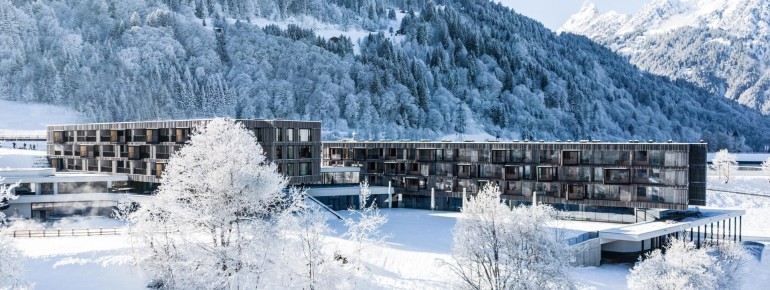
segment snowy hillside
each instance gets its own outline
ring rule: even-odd
[[[82,121],[81,115],[73,109],[62,106],[34,103],[25,103],[13,101],[0,100],[0,136],[27,135],[41,135],[45,133],[46,125],[78,123]]]
[[[712,92],[757,110],[766,115],[770,114],[770,19],[770,0],[655,0],[634,15],[621,15],[612,11],[602,13],[589,1],[558,30],[584,35],[606,46],[619,53],[630,57],[631,62],[643,69],[656,74],[689,81]]]
[[[44,0],[31,2],[0,0],[0,19],[9,19],[0,34],[0,99],[59,104],[76,109],[87,121],[159,120],[218,116],[321,120],[325,130],[343,136],[352,132],[375,139],[440,139],[446,136],[489,136],[503,140],[520,139],[568,140],[593,139],[618,141],[631,139],[650,140],[704,141],[744,152],[770,143],[770,119],[698,88],[639,71],[623,58],[582,37],[555,34],[537,22],[490,1],[465,0],[415,1],[386,0],[206,1],[68,1]]]

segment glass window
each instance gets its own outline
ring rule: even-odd
[[[280,142],[283,141],[283,130],[280,128],[276,128],[276,142]]]
[[[594,170],[594,176],[593,181],[598,182],[604,181],[603,180],[603,168],[599,167],[595,167]]]
[[[557,168],[555,167],[538,167],[538,180],[541,181],[548,181],[557,180],[558,178]]]
[[[282,146],[276,146],[275,149],[276,155],[276,159],[283,159],[282,148]]]
[[[294,163],[287,163],[286,166],[285,174],[288,176],[294,176],[295,171],[294,170]]]
[[[576,165],[579,163],[580,159],[580,152],[578,151],[563,151],[563,155],[562,162],[563,165]]]
[[[294,146],[287,146],[286,153],[287,159],[295,159],[294,148]]]
[[[310,146],[299,146],[299,158],[312,158],[312,147]]]
[[[290,141],[288,142],[294,141],[294,129],[289,128],[287,129],[286,130],[286,141]]]
[[[307,162],[301,162],[303,163],[299,163],[299,176],[304,176],[311,175],[311,163]]]
[[[619,184],[630,183],[630,178],[629,169],[605,169],[604,176],[604,182],[606,183]]]
[[[309,142],[313,140],[311,140],[310,129],[299,129],[299,141],[302,142]]]

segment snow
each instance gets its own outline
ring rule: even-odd
[[[389,217],[389,222],[381,228],[388,237],[385,245],[370,249],[363,254],[372,273],[375,289],[442,289],[451,288],[449,282],[453,276],[446,263],[451,261],[450,255],[452,238],[451,231],[461,213],[408,209],[381,209],[382,213]],[[141,289],[145,287],[146,277],[141,271],[131,265],[129,236],[105,236],[50,238],[16,238],[16,243],[26,257],[24,278],[35,284],[37,289]],[[572,269],[571,276],[578,284],[578,289],[626,289],[626,277],[632,264],[607,264],[599,267],[578,267]],[[353,243],[341,237],[345,231],[341,220],[328,220],[335,233],[330,239],[334,247],[341,248],[352,247]],[[754,281],[770,281],[770,259],[766,259],[761,265],[755,265],[749,276]],[[104,218],[79,218],[63,223],[68,225],[95,226],[112,226],[115,221]],[[603,228],[600,223],[566,221],[564,225],[568,228],[595,230]],[[759,289],[767,283],[747,283],[743,289]],[[339,211],[342,216],[349,217],[349,212]],[[744,227],[748,226],[744,217]]]
[[[30,168],[35,167],[36,163],[42,158],[44,159],[46,155],[46,151],[39,151],[44,150],[45,146],[44,144],[36,146],[39,150],[28,150],[7,148],[7,144],[0,144],[3,147],[0,147],[0,168]],[[19,145],[17,141],[17,147]],[[37,143],[43,143],[42,141]]]
[[[386,37],[391,39],[395,43],[399,43],[404,40],[405,36],[401,35],[396,36],[389,33],[389,28],[396,32],[400,27],[401,21],[406,14],[396,9],[396,19],[389,21],[388,26],[382,30],[372,31],[352,27],[346,28],[337,25],[326,23],[309,16],[296,17],[292,16],[281,20],[273,20],[265,18],[256,18],[251,20],[251,23],[259,27],[263,28],[268,25],[275,25],[285,30],[290,23],[306,29],[312,29],[315,35],[328,39],[334,37],[345,36],[349,38],[353,44],[353,50],[354,54],[360,54],[360,49],[359,42],[364,38],[370,34],[374,34],[382,32]],[[234,19],[230,21],[234,23]]]
[[[0,108],[2,108],[2,114],[0,114],[0,136],[17,135],[45,135],[45,130],[47,125],[74,123],[80,123],[83,118],[79,113],[72,109],[61,106],[43,104],[25,103],[14,101],[0,100]]]

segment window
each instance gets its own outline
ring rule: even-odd
[[[541,181],[550,181],[557,180],[558,178],[557,168],[555,167],[538,167],[538,180]]]
[[[307,162],[301,162],[303,163],[299,163],[299,176],[306,176],[311,175],[311,163]]]
[[[577,165],[579,162],[580,156],[580,152],[578,151],[563,151],[562,162],[563,165]]]
[[[613,184],[625,184],[630,183],[630,176],[629,169],[604,169],[604,183]]]
[[[258,142],[263,142],[263,129],[261,128],[257,128],[253,129],[254,134],[257,141]]]
[[[283,141],[283,132],[281,128],[276,128],[276,142],[280,142]]]
[[[290,129],[286,129],[286,141],[292,142],[293,140],[294,142],[294,129],[288,128]]]
[[[635,172],[634,177],[634,182],[637,183],[647,183],[649,178],[648,171],[647,169],[635,169],[634,172]]]
[[[294,168],[294,163],[287,163],[286,166],[285,174],[288,176],[294,176],[295,173]]]
[[[299,146],[299,158],[305,159],[306,158],[312,158],[312,147],[310,146]]]
[[[294,146],[287,146],[287,148],[286,155],[287,159],[295,159],[294,148]]]
[[[54,131],[54,143],[58,143],[60,144],[65,142],[66,138],[66,132],[62,131]]]
[[[637,196],[637,200],[645,200],[647,196],[647,188],[642,186],[638,186],[636,196]]]
[[[176,142],[178,143],[182,143],[186,142],[189,138],[188,137],[188,129],[184,128],[177,128],[175,134],[176,132]]]
[[[308,142],[312,141],[311,138],[310,129],[299,129],[299,141],[302,142]]]
[[[282,146],[276,146],[275,149],[276,155],[276,159],[283,159],[282,148]]]

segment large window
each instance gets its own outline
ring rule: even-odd
[[[286,141],[288,141],[290,142],[294,141],[294,129],[289,128],[287,129],[286,130]]]
[[[629,169],[604,169],[604,183],[611,184],[626,184],[630,183],[630,174]]]
[[[553,181],[558,179],[558,169],[557,167],[547,166],[540,166],[542,167],[538,167],[538,180],[541,181]]]
[[[283,129],[281,128],[276,128],[276,142],[280,142],[283,141]]]
[[[310,129],[299,129],[299,141],[302,142],[308,142],[312,141],[311,138]]]
[[[287,146],[286,154],[286,158],[289,159],[295,159],[295,155],[294,146]]]
[[[313,158],[313,147],[311,146],[299,146],[299,158],[305,159],[306,158]]]
[[[580,159],[580,152],[578,151],[563,151],[562,154],[562,164],[565,165],[576,165],[579,163]]]
[[[304,176],[312,175],[311,168],[311,163],[307,162],[301,162],[303,163],[299,163],[299,174],[297,175]]]
[[[294,176],[295,172],[294,167],[294,163],[287,163],[286,166],[285,175],[290,176]]]
[[[283,152],[282,147],[284,146],[276,146],[275,149],[276,155],[276,159],[283,159]]]

